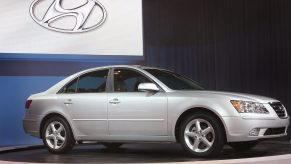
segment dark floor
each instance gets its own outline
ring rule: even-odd
[[[277,141],[264,141],[256,146],[255,148],[250,151],[242,153],[238,153],[234,151],[230,147],[226,146],[219,157],[214,159],[206,159],[192,158],[186,155],[182,149],[179,144],[152,144],[154,143],[146,144],[126,144],[116,150],[107,149],[101,145],[96,144],[96,145],[93,144],[77,145],[72,152],[64,155],[53,155],[49,153],[44,149],[39,149],[13,152],[0,154],[0,161],[22,162],[41,163],[145,163],[162,162],[160,163],[169,162],[179,162],[208,160],[231,159],[243,158],[260,157],[278,155],[287,154],[291,154],[291,146],[289,142]]]

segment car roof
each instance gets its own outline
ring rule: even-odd
[[[86,70],[80,71],[82,72],[86,72],[92,70],[99,69],[116,68],[120,67],[127,68],[131,68],[146,69],[156,69],[161,70],[165,70],[167,69],[163,69],[154,67],[139,65],[106,65],[108,66],[103,66],[92,68]]]

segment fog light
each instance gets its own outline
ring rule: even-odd
[[[250,137],[251,136],[258,136],[260,131],[260,128],[255,128],[253,129],[249,132]]]

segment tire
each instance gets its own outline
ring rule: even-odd
[[[245,142],[238,142],[228,143],[235,151],[239,151],[239,152],[243,151],[247,151],[251,149],[257,145],[258,143],[258,141],[249,141]]]
[[[190,155],[194,157],[214,157],[218,155],[221,151],[225,143],[225,133],[224,128],[220,121],[219,121],[217,117],[212,114],[206,113],[194,113],[186,118],[181,125],[179,132],[180,143],[184,149]],[[197,128],[202,130],[196,130]],[[198,127],[195,125],[200,125]]]
[[[46,121],[43,128],[42,132],[42,136],[43,142],[49,152],[55,154],[64,154],[72,150],[76,142],[70,127],[67,121],[63,118],[58,116],[54,116]]]
[[[107,142],[109,143],[100,143],[102,144],[107,148],[111,149],[115,149],[119,148],[122,144],[123,143],[111,143]]]
[[[77,144],[83,144],[83,141],[76,141]]]

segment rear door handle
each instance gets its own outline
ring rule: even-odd
[[[70,99],[69,99],[63,103],[66,105],[74,104],[73,103],[71,99]]]
[[[110,104],[119,104],[121,102],[116,98],[112,99],[114,100],[109,101]]]

